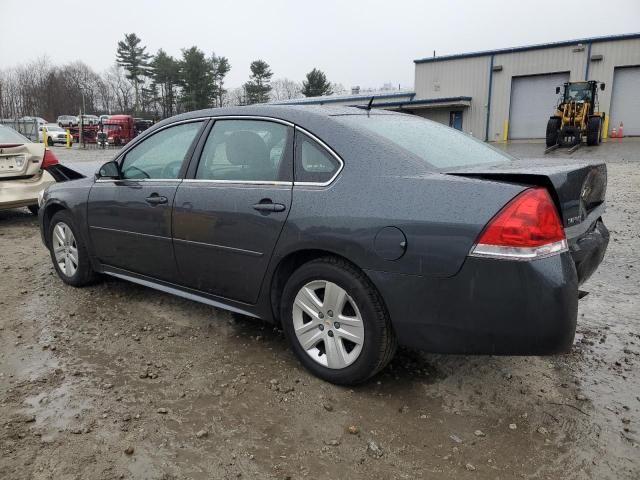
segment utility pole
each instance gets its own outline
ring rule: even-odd
[[[79,127],[79,142],[83,147],[84,149],[84,135],[83,131],[84,121],[83,116],[86,111],[85,100],[85,96],[83,87],[79,87],[82,97],[82,107],[78,125]]]

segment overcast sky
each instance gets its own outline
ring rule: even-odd
[[[413,59],[432,55],[434,50],[440,55],[622,33],[640,32],[640,0],[522,1],[501,0],[471,1],[389,0],[385,1],[337,0],[296,1],[290,0],[249,1],[242,0],[83,0],[0,0],[0,69],[47,55],[55,64],[81,60],[98,71],[108,68],[114,61],[117,43],[125,33],[136,32],[152,54],[160,48],[178,57],[182,48],[196,45],[208,54],[212,52],[229,58],[232,68],[225,83],[229,88],[241,85],[247,78],[251,60],[263,59],[271,65],[275,78],[286,77],[300,82],[314,66],[323,70],[331,81],[341,83],[345,86],[379,87],[388,82],[407,88],[413,88]]]

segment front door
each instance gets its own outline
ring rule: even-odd
[[[217,120],[208,136],[193,178],[184,180],[177,190],[173,215],[175,256],[182,281],[186,286],[218,296],[246,303],[255,303],[274,248],[290,209],[292,192],[292,165],[293,135],[291,127],[273,120]]]
[[[120,179],[98,179],[90,191],[88,218],[91,239],[98,259],[103,264],[159,279],[174,281],[177,274],[171,239],[171,214],[176,190],[181,181],[183,169],[192,151],[194,144],[203,125],[202,121],[174,125],[158,131],[129,150],[119,162]]]
[[[449,126],[453,128],[458,130],[462,130],[463,111],[451,111],[450,114]]]

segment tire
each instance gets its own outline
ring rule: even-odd
[[[569,148],[575,146],[581,142],[581,132],[579,128],[574,126],[565,126],[560,132],[558,142],[561,147]]]
[[[39,206],[37,205],[31,205],[27,207],[30,212],[34,215],[37,216],[39,211]]]
[[[560,131],[561,120],[557,118],[550,118],[548,121],[546,131],[546,146],[549,147],[556,145],[558,142],[559,131]]]
[[[389,316],[379,293],[361,271],[346,261],[335,257],[324,257],[306,263],[293,273],[284,287],[280,309],[280,316],[284,330],[294,353],[306,369],[323,380],[340,385],[353,385],[367,380],[385,367],[394,355],[397,344]],[[299,306],[301,302],[296,303],[297,298],[306,303],[317,316],[313,317]],[[332,302],[326,295],[336,299],[342,298],[343,302]],[[301,342],[306,338],[308,347],[304,348]],[[350,341],[347,337],[357,339],[360,343]],[[343,325],[336,322],[340,315]],[[301,339],[295,331],[301,332]],[[330,308],[336,308],[335,313]]]
[[[50,146],[54,146],[54,142],[52,138],[50,137],[48,137],[47,141],[47,145]]]
[[[65,210],[61,210],[55,214],[51,220],[48,235],[48,245],[52,261],[55,269],[62,281],[70,285],[77,287],[81,287],[93,283],[96,279],[96,275],[91,266],[88,253],[71,214]],[[61,263],[65,263],[63,268],[56,258],[56,249],[61,246],[68,248],[67,252],[72,253],[75,245],[75,262],[70,256],[67,263],[67,255],[63,252]],[[69,272],[65,272],[64,268],[68,268],[70,265]],[[61,230],[56,231],[60,226]],[[70,231],[71,236],[67,235]]]
[[[601,133],[602,127],[602,121],[600,117],[592,117],[588,119],[587,128],[587,146],[597,146],[600,142]]]

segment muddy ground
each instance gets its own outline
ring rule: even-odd
[[[26,210],[0,211],[0,479],[130,479],[319,478],[334,479],[423,478],[466,479],[557,478],[640,479],[640,304],[638,297],[640,282],[640,142],[627,141],[578,151],[575,158],[607,158],[609,171],[608,211],[604,220],[613,235],[605,262],[583,288],[591,293],[581,301],[575,346],[569,355],[546,357],[443,356],[402,350],[381,374],[358,388],[341,388],[320,381],[304,371],[287,348],[283,333],[257,321],[232,318],[228,313],[111,278],[84,290],[67,287],[57,278],[40,239],[36,221]],[[110,156],[113,152],[81,151],[54,150],[64,162]],[[515,144],[508,148],[521,156],[540,156],[541,144]]]

